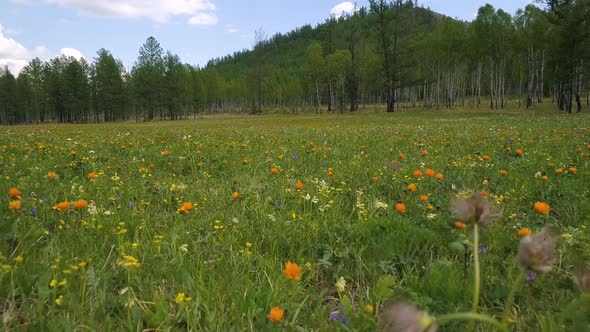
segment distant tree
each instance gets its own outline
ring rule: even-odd
[[[261,55],[258,55],[256,63],[256,80],[257,94],[256,92],[257,98],[257,113],[262,113],[263,74],[262,71],[263,63],[263,59]],[[255,31],[254,38],[254,44],[253,48],[254,50],[262,48],[266,42],[267,37],[264,31],[260,28]]]
[[[125,91],[123,77],[124,70],[121,62],[116,60],[108,50],[100,49],[97,53],[97,57],[95,60],[95,77],[94,81],[95,97],[95,106],[98,114],[102,114],[103,120],[107,122],[123,119],[125,110]]]
[[[17,93],[17,84],[16,80],[14,76],[11,72],[8,67],[3,67],[5,68],[0,68],[0,122],[3,124],[7,124],[12,125],[17,123]]]
[[[138,58],[132,70],[133,84],[137,99],[137,103],[142,111],[144,116],[144,120],[149,121],[153,120],[158,111],[161,119],[163,117],[162,110],[162,84],[164,72],[163,55],[163,49],[154,37],[149,37],[139,51]]]
[[[323,56],[323,52],[321,44],[317,42],[313,42],[315,43],[310,44],[306,50],[306,57],[309,70],[312,79],[314,83],[314,87],[315,91],[317,106],[317,110],[321,113],[321,99],[319,83],[321,79],[321,74],[323,69],[325,65]]]

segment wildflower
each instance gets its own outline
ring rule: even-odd
[[[15,262],[19,263],[23,261],[24,260],[23,256],[20,255],[14,258]]]
[[[372,178],[372,182],[377,182],[379,178],[377,176],[373,176]]]
[[[133,268],[139,268],[141,265],[135,257],[127,255],[123,256],[124,259],[117,264],[120,266],[122,266],[128,269]]]
[[[422,156],[428,156],[429,152],[427,150],[423,150],[421,153]]]
[[[417,178],[422,176],[423,175],[422,171],[418,170],[416,170],[413,172],[413,176]]]
[[[48,175],[49,178],[54,180],[58,178],[58,174],[54,172],[49,172]]]
[[[515,149],[515,154],[519,156],[522,156],[523,152],[523,150],[521,149],[517,149],[516,151]]]
[[[178,293],[175,299],[175,302],[178,304],[187,303],[191,301],[192,301],[192,299],[191,297],[187,297],[184,292],[179,292],[181,293]]]
[[[436,177],[437,180],[442,180],[444,176],[443,175],[442,173],[437,173],[435,177]]]
[[[569,173],[576,175],[577,173],[577,169],[574,167],[570,167],[568,170]]]
[[[468,226],[463,223],[459,221],[455,221],[455,228],[460,229],[464,229]]]
[[[426,195],[421,195],[420,197],[420,201],[424,203],[425,202],[428,200],[428,196]]]
[[[184,202],[181,208],[178,209],[177,212],[183,214],[190,212],[193,208],[193,204],[190,202]]]
[[[367,314],[372,315],[374,312],[374,306],[370,304],[366,304],[368,305],[365,305],[364,309]]]
[[[237,200],[239,197],[239,192],[235,191],[237,192],[233,192],[231,196],[232,199]]]
[[[532,231],[529,229],[525,227],[523,227],[518,231],[518,235],[520,239],[521,238],[528,236],[532,234]]]
[[[344,308],[337,308],[336,310],[332,311],[329,315],[329,319],[333,321],[338,321],[344,324],[348,324],[349,323],[348,319],[341,313],[344,311]]]
[[[487,155],[483,155],[482,158],[484,161],[487,161],[491,158]]]
[[[297,263],[292,263],[288,261],[285,266],[285,268],[282,272],[287,278],[292,279],[297,281],[300,280],[300,274],[302,267],[296,264]]]
[[[412,183],[408,185],[407,188],[408,190],[413,192],[416,191],[417,188],[415,184],[413,183]]]
[[[87,207],[89,202],[83,199],[80,199],[74,202],[74,207],[77,209],[83,209]]]
[[[425,174],[428,177],[436,176],[434,175],[436,174],[434,170],[430,169],[426,169]]]
[[[398,157],[400,160],[405,158],[405,155],[402,153],[400,153]]]
[[[63,201],[53,206],[53,209],[59,211],[59,212],[66,211],[70,209],[71,205],[69,201]]]
[[[463,222],[470,224],[484,225],[500,218],[501,212],[497,211],[489,201],[480,193],[473,193],[469,198],[457,198],[450,210],[458,216],[461,220]]]
[[[380,323],[380,330],[394,332],[435,332],[437,328],[432,317],[425,312],[419,310],[411,304],[400,302],[389,306],[390,307],[385,308],[381,316]]]
[[[528,272],[527,275],[527,282],[531,282],[531,283],[535,281],[536,279],[536,275],[532,272]]]
[[[296,190],[300,191],[303,190],[304,186],[304,184],[302,182],[298,181],[297,182],[295,186]]]
[[[552,270],[551,263],[553,259],[555,251],[555,242],[552,235],[546,226],[542,231],[534,235],[527,236],[521,239],[518,255],[519,262],[521,267],[530,271],[541,273],[546,273]]]
[[[170,155],[170,151],[166,150],[165,149],[162,153],[162,155],[166,157]]]
[[[61,306],[63,303],[64,296],[63,295],[59,295],[57,299],[56,298],[55,303],[57,306]]]
[[[406,208],[405,204],[401,203],[397,203],[395,207],[396,211],[397,212],[401,214],[405,213],[406,212]]]
[[[547,215],[550,211],[551,209],[550,205],[544,202],[538,201],[534,203],[534,211],[538,213],[543,215]]]
[[[500,174],[504,176],[508,174],[508,172],[506,170],[502,169],[501,171],[500,169]]]
[[[279,307],[278,306],[274,306],[270,311],[267,317],[271,322],[276,323],[277,323],[281,322],[284,316],[285,311]]]
[[[341,276],[337,282],[336,281],[335,286],[339,293],[340,292],[344,292],[346,286],[346,282],[345,278]]]
[[[273,174],[277,174],[279,173],[279,169],[277,167],[273,167],[272,169],[271,167],[271,173]]]
[[[555,174],[561,174],[565,171],[561,168],[559,168],[555,170]]]
[[[57,287],[58,283],[59,282],[55,279],[52,279],[49,284],[50,288],[53,288]]]
[[[9,191],[9,196],[13,198],[20,196],[22,193],[21,191],[16,188],[10,188]]]
[[[87,174],[87,178],[90,180],[94,179],[98,176],[95,173],[91,172]]]
[[[21,201],[19,200],[14,200],[9,202],[9,209],[13,210],[17,210],[21,208]]]

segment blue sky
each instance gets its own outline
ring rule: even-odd
[[[203,66],[210,59],[252,47],[255,30],[262,29],[269,37],[278,32],[287,32],[305,24],[316,24],[325,20],[331,13],[351,9],[352,3],[339,0],[187,0],[0,0],[0,66],[8,66],[13,71],[18,71],[29,61],[36,56],[44,60],[57,56],[61,53],[93,59],[100,48],[105,48],[122,61],[129,69],[137,57],[138,50],[148,36],[155,36],[163,48],[179,55],[184,62]],[[464,20],[472,20],[479,7],[487,3],[512,13],[528,4],[531,0],[498,0],[492,1],[456,0],[419,0],[419,4],[446,15]],[[357,0],[357,6],[368,6],[368,0]]]

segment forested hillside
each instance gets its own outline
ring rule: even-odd
[[[590,103],[590,0],[545,0],[538,6],[529,5],[513,16],[490,5],[481,6],[473,22],[461,22],[416,6],[410,1],[371,0],[369,8],[361,8],[352,15],[339,18],[332,17],[314,27],[307,25],[285,34],[266,35],[264,31],[256,31],[253,49],[240,51],[222,58],[212,60],[203,68],[183,63],[177,55],[164,51],[159,42],[151,36],[143,45],[133,68],[126,68],[108,50],[100,49],[94,59],[80,60],[64,56],[44,62],[35,58],[16,76],[7,69],[0,69],[0,124],[58,122],[91,122],[190,118],[200,112],[297,112],[303,110],[322,112],[355,112],[359,105],[386,104],[388,113],[403,108],[452,108],[456,106],[498,109],[507,108],[507,102],[529,109],[539,103],[554,103],[556,111],[579,112]]]

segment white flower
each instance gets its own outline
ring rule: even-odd
[[[436,218],[436,214],[431,213],[426,216],[428,218],[426,219],[432,220]]]

